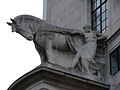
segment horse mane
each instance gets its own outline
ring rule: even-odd
[[[50,32],[56,33],[60,33],[65,35],[65,34],[69,35],[74,34],[75,31],[80,31],[78,30],[65,28],[63,27],[55,26],[51,24],[49,24],[43,20],[40,19],[34,16],[30,15],[20,15],[16,17],[15,16],[14,20],[17,21],[18,25],[19,24],[23,22],[32,24],[30,25],[35,24],[33,26],[38,28],[36,29],[41,31],[41,30],[45,31],[43,30]]]
[[[27,22],[27,21],[30,22],[40,23],[44,23],[46,22],[34,16],[30,15],[20,15],[16,17],[13,19],[20,22],[24,22],[22,21]]]

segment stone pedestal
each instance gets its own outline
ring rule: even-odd
[[[77,74],[73,73],[71,73],[71,70],[66,69],[59,66],[57,66],[50,64],[46,63],[48,64],[38,66],[38,67],[34,69],[28,73],[24,75],[14,82],[8,89],[9,90],[109,90],[109,86],[92,80],[84,78],[82,74],[78,76]]]

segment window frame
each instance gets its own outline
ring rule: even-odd
[[[101,33],[105,30],[106,30],[108,26],[107,23],[108,25],[107,18],[108,20],[107,13],[108,9],[107,8],[107,0],[95,0],[91,0],[91,22],[92,30],[97,31],[99,31]],[[102,19],[104,13],[105,16],[103,21],[103,17]],[[103,29],[103,25],[101,24],[105,23],[104,26],[105,26]],[[97,6],[98,3],[97,2],[99,1],[99,5]],[[97,15],[98,13],[99,10],[99,15]],[[103,11],[103,7],[104,5],[104,9]]]
[[[119,46],[109,54],[110,60],[110,74],[113,76],[119,72],[120,70],[120,46]],[[112,58],[111,57],[116,51],[117,57],[117,67],[118,67],[116,72],[114,73],[113,73],[112,69],[113,71],[112,67],[113,63],[112,65]]]

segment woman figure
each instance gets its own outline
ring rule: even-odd
[[[90,73],[90,68],[89,70],[90,66],[90,63],[96,63],[94,59],[96,53],[97,45],[97,37],[95,33],[91,30],[90,26],[87,26],[83,27],[83,28],[85,32],[84,31],[85,39],[85,43],[82,49],[81,56],[81,61],[82,69],[81,67],[82,72]]]
[[[93,74],[94,71],[95,74],[97,71],[97,75],[99,74],[98,70],[100,70],[104,65],[102,63],[98,63],[95,61],[95,57],[97,48],[97,40],[105,40],[106,38],[107,37],[101,34],[102,33],[94,32],[92,31],[90,26],[88,25],[87,25],[83,27],[84,31],[84,37],[85,43],[82,48],[82,50],[79,50],[79,51],[75,57],[73,63],[72,62],[72,67],[75,67],[78,63],[80,59],[81,66],[80,67],[81,72],[84,72],[89,74]],[[91,70],[93,71],[92,73]]]
[[[95,74],[101,77],[100,72],[99,72],[104,66],[104,64],[103,63],[99,63],[95,61],[95,57],[97,48],[97,40],[101,40],[104,41],[107,37],[106,36],[101,34],[102,33],[96,32],[94,32],[92,31],[90,26],[87,26],[83,27],[83,28],[85,32],[84,34],[85,36],[85,44],[83,46],[81,56],[81,66],[82,64],[81,68],[82,72],[85,72],[91,74]]]

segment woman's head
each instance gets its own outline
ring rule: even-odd
[[[91,26],[89,25],[85,25],[83,28],[84,32],[87,33],[91,32]]]

